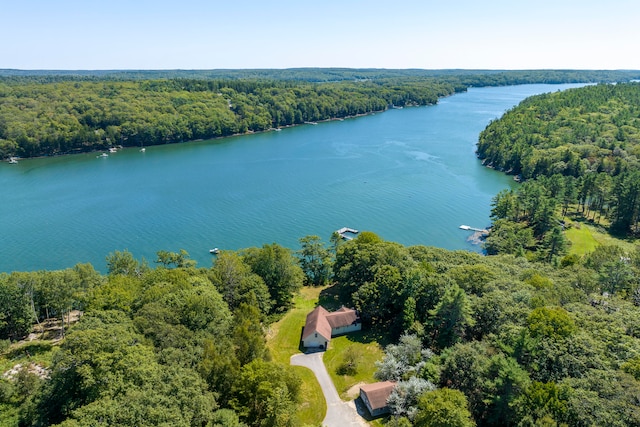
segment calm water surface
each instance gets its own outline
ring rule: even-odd
[[[488,123],[529,95],[577,86],[573,85],[529,85],[493,88],[478,88],[441,100],[437,106],[408,108],[363,117],[218,140],[150,147],[143,154],[137,149],[124,149],[106,158],[97,158],[95,153],[54,158],[23,160],[17,165],[0,164],[0,271],[68,268],[80,262],[89,262],[104,272],[106,255],[115,250],[129,249],[136,257],[154,261],[156,251],[186,249],[201,266],[211,265],[210,248],[237,249],[274,242],[295,249],[299,238],[314,233],[328,241],[332,231],[344,226],[375,232],[383,238],[407,245],[431,245],[451,249],[481,250],[467,241],[470,233],[458,229],[461,223],[476,227],[488,226],[491,197],[514,183],[511,178],[481,166],[474,153],[478,135]]]

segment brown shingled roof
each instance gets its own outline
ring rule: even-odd
[[[320,334],[326,339],[329,340],[331,339],[331,326],[327,320],[326,317],[328,313],[322,306],[317,306],[312,312],[307,315],[306,322],[303,330],[302,339],[305,339],[313,333],[317,331]]]
[[[332,329],[351,325],[357,321],[357,314],[355,310],[344,307],[334,312],[330,313],[321,306],[317,306],[312,312],[307,315],[306,322],[303,330],[302,339],[304,340],[313,333],[316,332],[320,334],[329,341],[332,335]]]
[[[356,322],[357,318],[357,314],[355,310],[349,309],[344,306],[336,312],[328,313],[326,315],[327,320],[332,328],[342,327],[351,325]]]
[[[374,410],[380,409],[387,406],[387,400],[391,393],[395,387],[396,383],[392,381],[386,381],[370,384],[364,385],[360,387],[360,392],[366,394],[367,399],[371,405],[371,409]]]

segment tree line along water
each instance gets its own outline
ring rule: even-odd
[[[97,159],[95,153],[23,160],[16,164],[0,164],[0,271],[51,269],[65,268],[86,261],[104,271],[106,255],[116,250],[127,250],[152,262],[157,251],[185,249],[203,267],[211,264],[210,248],[234,250],[274,242],[295,249],[301,237],[315,233],[327,241],[332,232],[344,226],[373,231],[385,239],[408,245],[418,244],[478,251],[482,248],[467,241],[470,234],[457,228],[462,224],[483,228],[489,225],[490,200],[501,190],[515,184],[510,177],[482,166],[474,154],[478,136],[487,124],[528,96],[578,86],[565,84],[471,88],[468,92],[441,99],[437,105],[390,110],[384,113],[231,138],[149,147],[143,152],[130,147]]]

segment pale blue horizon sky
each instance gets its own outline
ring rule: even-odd
[[[439,1],[329,0],[315,3],[286,0],[263,1],[245,0],[227,1],[183,0],[179,2],[160,0],[95,0],[90,2],[77,0],[2,0],[0,11],[0,68],[83,70],[116,69],[211,69],[312,67],[464,69],[640,69],[640,3],[636,0],[583,1],[565,0],[512,1],[502,0],[483,2],[469,0]]]

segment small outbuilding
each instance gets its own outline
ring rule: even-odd
[[[392,392],[395,387],[396,383],[392,381],[386,381],[360,386],[360,396],[372,417],[376,417],[390,412],[390,409],[387,403],[387,401]]]
[[[351,332],[361,330],[360,318],[355,310],[344,307],[334,312],[329,312],[321,306],[317,306],[312,312],[308,314],[306,320],[302,335],[302,343],[305,348],[315,348],[326,349],[332,337]]]

